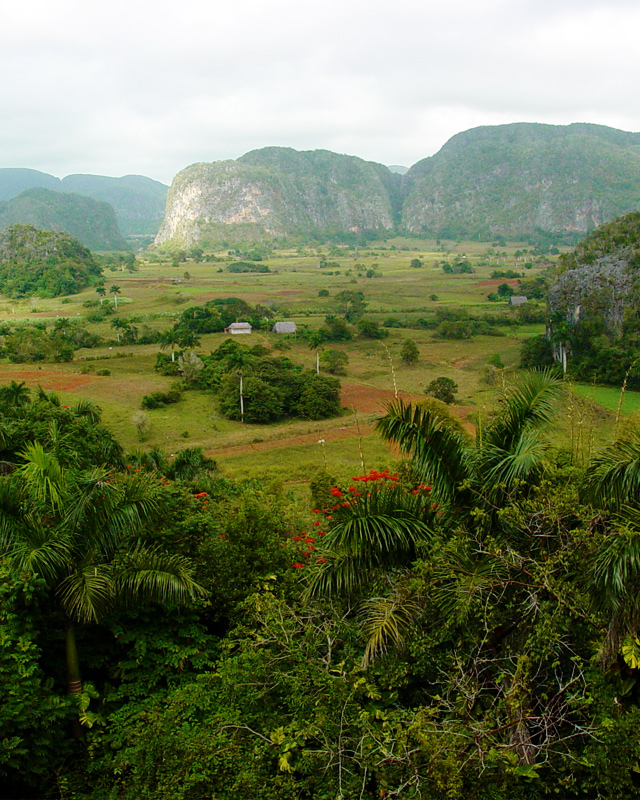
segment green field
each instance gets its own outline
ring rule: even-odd
[[[167,330],[187,307],[230,296],[268,307],[278,319],[293,319],[299,327],[319,328],[327,315],[344,312],[335,295],[344,290],[363,292],[367,304],[365,316],[382,324],[394,320],[385,340],[355,339],[324,346],[345,351],[350,359],[342,381],[346,394],[344,416],[324,421],[294,420],[272,425],[246,425],[223,418],[213,392],[187,391],[177,405],[148,412],[149,436],[140,443],[133,418],[145,393],[168,389],[174,381],[153,371],[159,345],[119,345],[109,319],[86,327],[110,341],[105,346],[77,351],[74,362],[61,364],[0,364],[0,381],[24,380],[29,386],[57,390],[65,403],[85,396],[101,405],[104,420],[128,449],[160,446],[170,454],[186,446],[202,446],[230,476],[261,473],[292,482],[304,481],[322,462],[318,440],[326,438],[326,463],[341,474],[359,468],[362,450],[366,461],[375,467],[390,457],[369,424],[397,390],[415,398],[424,397],[427,384],[440,375],[454,379],[459,384],[455,413],[470,429],[477,414],[487,413],[505,382],[517,367],[522,339],[542,332],[542,325],[494,326],[495,335],[478,335],[462,340],[439,339],[435,330],[421,327],[418,319],[434,320],[436,313],[464,309],[472,316],[491,315],[508,322],[519,315],[504,302],[488,302],[487,295],[506,279],[491,278],[493,270],[515,270],[529,280],[553,270],[552,260],[531,255],[533,266],[525,271],[522,258],[514,256],[521,244],[498,247],[476,242],[442,242],[397,239],[363,249],[329,248],[280,250],[264,260],[271,273],[229,273],[226,267],[237,258],[226,253],[216,253],[217,261],[197,263],[191,259],[174,266],[169,255],[139,254],[137,272],[105,271],[105,287],[120,286],[117,315],[135,325],[139,332]],[[92,311],[85,303],[99,299],[92,288],[78,295],[53,299],[0,300],[0,321],[53,322],[61,317],[84,318]],[[241,341],[280,352],[309,369],[315,369],[316,354],[301,337],[285,337],[259,330]],[[405,366],[400,359],[400,348],[407,337],[416,341],[420,356],[416,365]],[[196,351],[207,355],[229,337],[222,333],[203,336]],[[463,255],[474,274],[447,274],[440,263],[461,260]],[[411,267],[412,258],[423,262],[422,268]],[[489,365],[498,358],[503,371]]]

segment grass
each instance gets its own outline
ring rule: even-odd
[[[299,420],[266,426],[246,426],[220,417],[213,392],[188,391],[177,405],[147,412],[151,430],[142,444],[132,419],[144,394],[169,388],[174,381],[153,371],[158,345],[119,346],[109,318],[87,327],[111,342],[104,347],[77,352],[75,362],[64,364],[16,365],[0,362],[0,383],[16,379],[58,390],[65,403],[86,397],[102,406],[104,420],[127,449],[160,446],[170,454],[186,446],[200,446],[213,455],[229,475],[262,474],[291,482],[306,481],[319,464],[318,439],[324,438],[328,466],[346,474],[360,471],[359,437],[352,431],[354,403],[363,427],[362,442],[367,468],[388,464],[389,451],[365,425],[372,414],[381,412],[383,400],[393,396],[392,359],[398,390],[413,396],[423,396],[427,383],[441,375],[457,381],[460,417],[494,405],[495,390],[489,383],[488,359],[496,353],[509,372],[517,367],[522,339],[541,332],[541,326],[504,327],[505,337],[478,336],[468,341],[444,341],[425,328],[391,328],[384,342],[363,340],[327,345],[345,351],[350,359],[342,384],[352,387],[345,417],[318,422]],[[187,307],[219,297],[235,296],[269,307],[279,318],[292,319],[300,326],[320,327],[326,314],[340,313],[336,295],[343,290],[363,292],[367,303],[366,316],[382,322],[390,316],[412,325],[419,317],[433,318],[438,310],[465,308],[468,312],[513,317],[517,312],[502,303],[487,302],[493,269],[517,269],[530,279],[546,270],[541,262],[525,273],[515,260],[514,251],[527,246],[517,242],[503,249],[476,242],[441,242],[400,238],[363,249],[329,248],[278,251],[267,260],[271,274],[231,274],[224,269],[233,258],[219,252],[220,261],[196,263],[191,260],[177,267],[153,254],[141,256],[138,272],[105,272],[105,285],[119,285],[118,314],[140,328],[165,331]],[[0,321],[49,321],[62,317],[83,318],[93,310],[84,304],[99,299],[93,288],[68,298],[11,300],[0,298]],[[306,368],[314,369],[316,354],[300,339],[283,340],[270,332],[255,332],[244,344],[288,347],[283,353]],[[476,273],[454,275],[444,273],[438,262],[465,253]],[[415,341],[421,354],[418,364],[407,368],[400,359],[400,348],[407,337]],[[207,355],[227,338],[223,333],[203,336],[198,351]],[[322,255],[340,266],[320,269]],[[410,267],[411,258],[420,258],[425,266],[417,269]],[[365,278],[366,271],[373,268],[381,277]],[[98,369],[109,369],[109,376],[95,376]],[[329,290],[329,297],[318,297],[321,289]]]
[[[620,405],[621,393],[620,389],[610,387],[576,384],[574,388],[579,395],[588,399],[616,414]],[[637,415],[640,411],[640,392],[626,390],[622,402],[621,412],[624,416]]]

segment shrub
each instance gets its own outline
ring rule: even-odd
[[[431,381],[427,387],[427,393],[433,397],[447,404],[453,403],[455,399],[455,395],[458,389],[457,383],[451,379],[443,376],[441,376]]]
[[[145,409],[154,409],[163,408],[168,405],[176,403],[181,399],[181,393],[176,390],[172,390],[164,393],[159,391],[143,396],[141,403],[141,407]]]

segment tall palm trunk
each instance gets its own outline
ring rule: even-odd
[[[82,691],[82,686],[74,626],[73,622],[68,621],[65,630],[65,639],[67,670],[68,690],[69,694],[80,694]]]

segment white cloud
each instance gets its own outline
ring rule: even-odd
[[[634,37],[640,26],[640,10],[632,0],[606,3],[595,0],[487,0],[481,4],[465,0],[443,3],[400,0],[392,4],[349,0],[318,2],[240,0],[222,5],[198,0],[148,2],[118,0],[98,7],[80,0],[28,0],[0,12],[0,64],[7,79],[0,84],[2,166],[29,166],[62,175],[70,172],[143,173],[165,181],[193,161],[236,157],[250,149],[268,145],[334,149],[385,163],[412,163],[436,151],[452,134],[476,125],[521,121],[560,123],[585,120],[640,131],[640,105],[635,92],[640,60]]]

